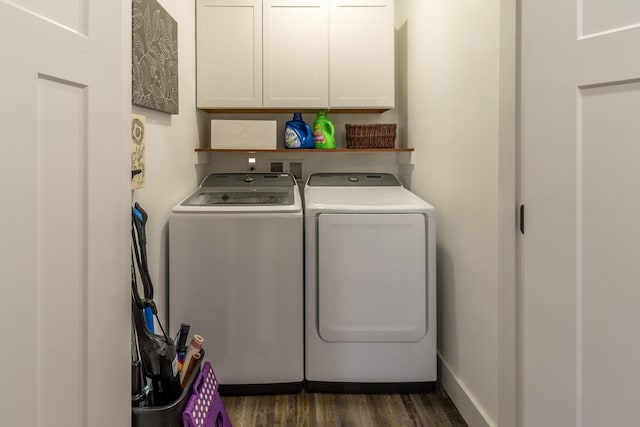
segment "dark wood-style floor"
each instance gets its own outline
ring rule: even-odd
[[[410,394],[335,394],[302,392],[298,394],[254,396],[222,396],[223,403],[234,427],[268,427],[275,426],[308,427],[348,427],[461,426],[467,425],[442,387],[438,385],[436,391],[430,393]]]

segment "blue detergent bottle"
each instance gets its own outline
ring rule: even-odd
[[[284,144],[286,148],[314,148],[314,138],[312,130],[309,124],[304,121],[300,112],[295,112],[292,120],[288,121],[285,126],[285,139]]]

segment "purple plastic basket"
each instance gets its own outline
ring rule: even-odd
[[[191,395],[182,415],[182,419],[185,427],[233,427],[230,421],[218,392],[219,385],[210,363],[207,361],[194,381],[193,386],[193,394]]]

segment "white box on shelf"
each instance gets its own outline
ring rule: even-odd
[[[211,148],[216,149],[277,149],[277,122],[269,120],[211,120]]]

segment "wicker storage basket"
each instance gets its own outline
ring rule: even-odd
[[[396,124],[345,124],[346,134],[346,140],[347,148],[358,149],[381,148],[394,148],[396,135]]]

